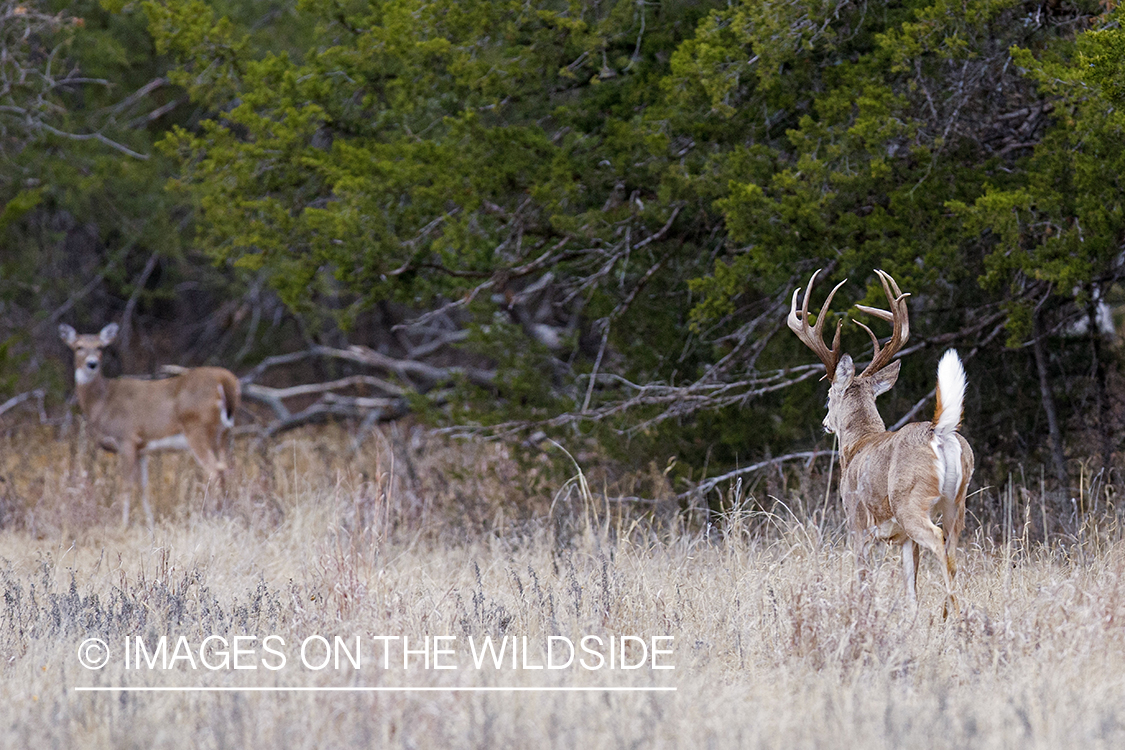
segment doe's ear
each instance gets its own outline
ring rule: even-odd
[[[67,324],[60,324],[58,330],[60,337],[68,346],[72,347],[77,336],[76,330],[71,326]]]
[[[843,354],[837,364],[834,377],[832,382],[832,386],[839,389],[846,389],[854,379],[855,370],[853,361],[849,354]]]
[[[901,360],[895,360],[877,372],[870,376],[875,396],[878,396],[887,391],[895,384],[900,370]]]
[[[103,345],[107,346],[113,342],[117,335],[119,328],[116,323],[108,323],[99,333],[99,338]]]

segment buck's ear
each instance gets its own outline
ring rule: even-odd
[[[117,335],[119,328],[116,323],[110,323],[103,328],[99,333],[99,338],[103,345],[107,346],[113,342]]]
[[[899,374],[900,368],[901,360],[895,360],[871,376],[871,379],[875,396],[878,396],[892,388],[896,381]]]
[[[843,354],[838,362],[832,384],[833,387],[840,389],[845,389],[852,383],[855,373],[854,363],[849,354]]]
[[[77,336],[76,330],[71,326],[67,324],[60,324],[58,330],[60,337],[67,345],[72,347]]]

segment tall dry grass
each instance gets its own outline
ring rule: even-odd
[[[521,464],[498,445],[451,445],[403,425],[358,443],[340,430],[307,430],[269,445],[238,444],[239,475],[221,514],[189,458],[165,457],[159,466],[154,537],[141,525],[119,530],[114,468],[73,433],[63,439],[37,428],[10,434],[0,443],[6,529],[0,533],[0,658],[0,745],[17,747],[681,747],[1125,747],[1125,544],[1111,514],[1089,517],[1045,546],[1029,531],[1036,499],[1013,488],[1007,525],[972,524],[959,554],[962,617],[942,620],[940,579],[930,560],[923,562],[919,613],[906,609],[896,553],[890,553],[861,590],[835,514],[813,482],[795,481],[778,503],[732,493],[723,514],[687,516],[658,501],[621,500],[594,476],[559,482],[543,463]],[[465,647],[456,655],[459,670],[383,669],[373,657],[360,668],[309,670],[297,664],[292,645],[311,636],[431,635],[529,637],[535,664],[548,635],[673,635],[673,670],[474,670]],[[102,671],[84,670],[76,656],[79,642],[97,636],[115,647],[127,637],[183,636],[194,645],[212,634],[284,637],[291,660],[283,670],[125,670],[118,653]],[[492,693],[86,693],[76,686],[676,687],[676,692]]]

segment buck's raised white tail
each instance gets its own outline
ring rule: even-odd
[[[949,435],[959,428],[963,414],[963,402],[966,385],[965,371],[955,349],[946,350],[939,363],[938,368],[935,412],[933,422],[936,432],[942,435]]]
[[[963,404],[966,382],[963,366],[955,350],[949,349],[939,361],[937,374],[936,405],[933,420],[934,436],[931,442],[937,458],[937,471],[940,478],[940,492],[943,497],[952,496],[962,484],[963,474],[961,457],[963,440],[956,432],[960,425],[963,413]]]
[[[159,380],[104,377],[102,371],[103,350],[114,341],[119,327],[111,322],[96,335],[80,335],[69,325],[59,325],[60,338],[74,351],[75,381],[79,403],[100,446],[119,455],[122,475],[131,486],[123,495],[122,522],[128,526],[131,494],[139,482],[147,521],[152,529],[153,517],[147,494],[147,454],[158,450],[188,449],[210,478],[221,478],[227,467],[222,458],[222,434],[232,426],[240,401],[240,383],[229,370],[216,367],[185,369],[175,377]]]

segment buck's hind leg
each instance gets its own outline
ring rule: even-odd
[[[939,502],[939,506],[942,516],[942,527],[945,539],[944,549],[946,562],[950,579],[955,577],[957,568],[956,557],[956,550],[960,531],[962,530],[964,521],[964,498],[963,494],[957,499],[942,498]]]
[[[904,584],[908,598],[913,608],[917,609],[917,571],[920,560],[921,547],[908,536],[902,541],[902,560]]]
[[[965,522],[967,491],[973,467],[971,451],[965,447],[963,451],[962,481],[956,492],[955,497],[942,499],[942,524],[946,537],[946,554],[951,577],[956,574],[956,549],[958,540],[965,527]]]
[[[908,497],[908,502],[899,507],[896,517],[908,537],[917,545],[930,551],[938,559],[943,577],[947,596],[944,613],[947,618],[952,610],[955,614],[958,610],[956,598],[953,592],[953,575],[942,529],[935,525],[930,518],[930,509],[942,499],[917,487]]]

